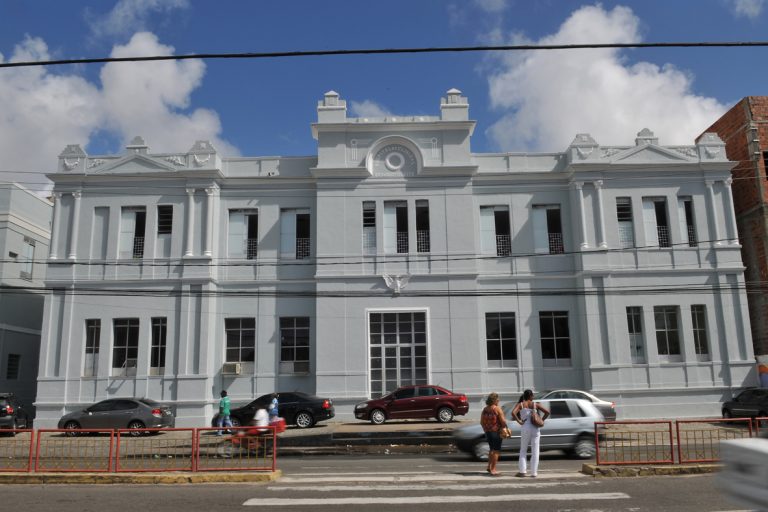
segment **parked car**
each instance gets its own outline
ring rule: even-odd
[[[551,414],[541,429],[540,451],[563,450],[579,458],[592,458],[596,454],[594,424],[597,421],[603,421],[604,417],[591,402],[581,399],[565,399],[561,400],[536,400],[549,410]],[[479,460],[488,460],[489,447],[481,426],[478,423],[457,428],[454,432],[454,441],[459,449],[472,455]],[[508,402],[501,407],[513,436],[502,441],[502,451],[519,452],[520,442],[520,425],[512,419],[511,412],[516,402]]]
[[[58,428],[69,430],[66,435],[73,436],[77,435],[76,429],[120,429],[173,428],[175,424],[175,418],[171,407],[146,398],[116,398],[102,401],[80,410],[65,415],[58,421]],[[139,435],[138,431],[133,435]]]
[[[15,397],[13,393],[0,393],[0,429],[27,429],[32,428],[32,421],[31,416],[19,402]]]
[[[469,405],[466,395],[454,393],[442,387],[433,385],[414,385],[401,387],[382,397],[359,403],[355,406],[355,418],[363,420],[368,420],[372,423],[378,425],[389,419],[409,419],[434,418],[443,423],[451,422],[455,416],[464,415],[469,411]]]
[[[546,391],[536,395],[535,399],[583,399],[589,401],[594,404],[597,409],[602,413],[606,421],[615,421],[617,416],[614,402],[605,401],[589,393],[579,390],[562,389],[558,390]]]
[[[743,391],[732,400],[724,403],[722,407],[722,416],[725,418],[740,417],[768,417],[768,389],[764,388],[750,388]]]
[[[279,416],[285,418],[286,424],[295,425],[300,428],[308,428],[320,421],[331,419],[335,416],[335,412],[332,399],[323,398],[301,392],[277,392]],[[259,408],[267,409],[273,397],[272,393],[261,396],[244,406],[231,409],[230,416],[233,426],[249,425]],[[218,426],[218,413],[212,419],[212,426]]]

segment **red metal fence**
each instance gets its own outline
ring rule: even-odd
[[[108,429],[66,430],[52,429],[30,430],[23,429],[2,431],[7,437],[0,438],[0,472],[112,472],[219,471],[274,471],[276,467],[276,427],[264,427],[241,427],[228,429],[231,433],[216,435],[220,430],[216,428],[186,429]]]
[[[720,441],[753,437],[760,427],[768,429],[768,418],[733,418],[725,419],[714,419],[686,420],[675,420],[674,436],[672,429],[672,421],[635,421],[595,422],[596,463],[600,465],[643,464],[665,464],[701,462],[714,462],[720,459]]]

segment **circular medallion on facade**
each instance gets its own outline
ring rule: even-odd
[[[399,172],[403,174],[415,174],[416,170],[416,159],[413,153],[407,148],[400,144],[390,144],[381,148],[376,154],[374,160],[374,165],[376,170],[394,172]]]

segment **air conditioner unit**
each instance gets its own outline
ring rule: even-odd
[[[222,374],[233,375],[237,375],[241,374],[241,363],[228,363],[230,362],[222,364]]]

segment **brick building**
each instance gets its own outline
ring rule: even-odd
[[[768,280],[768,96],[750,96],[744,98],[704,132],[716,132],[725,143],[728,160],[739,162],[732,170],[733,182],[732,188],[736,218],[742,250],[742,258],[746,267],[745,278],[748,291],[748,301],[755,354],[768,356],[768,298],[763,287]]]

